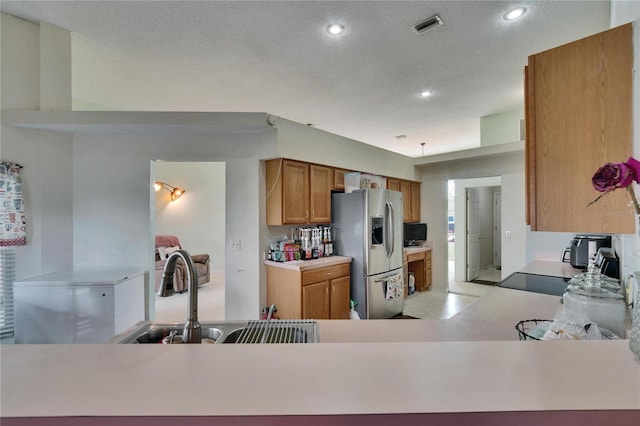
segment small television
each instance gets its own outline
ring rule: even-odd
[[[404,247],[416,246],[420,245],[420,243],[427,240],[427,223],[404,223]]]

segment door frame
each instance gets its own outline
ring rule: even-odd
[[[469,187],[483,187],[488,186],[501,187],[502,181],[502,176],[493,176],[491,177],[482,177],[466,179],[453,179],[455,187],[454,214],[454,233],[455,237],[454,250],[454,268],[453,266],[454,275],[448,277],[448,281],[455,281],[464,282],[466,274],[466,207],[465,190]]]

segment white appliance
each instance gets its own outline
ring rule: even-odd
[[[350,193],[336,193],[332,195],[332,226],[334,230],[334,247],[338,255],[351,257],[351,298],[357,302],[356,310],[362,319],[389,318],[402,313],[404,308],[403,267],[403,201],[401,192],[379,189],[355,190]],[[391,285],[399,287],[400,294],[390,292]]]
[[[15,319],[15,343],[103,343],[136,323],[145,319],[145,280],[143,271],[61,271],[14,282]]]

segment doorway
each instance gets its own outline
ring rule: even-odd
[[[501,248],[495,244],[496,238],[500,239],[501,203],[496,205],[495,194],[501,194],[501,176],[494,177],[452,180],[448,181],[449,193],[448,224],[449,264],[449,282],[468,282],[472,280],[478,280],[492,282],[499,282],[501,272],[495,268],[501,264]],[[467,199],[468,193],[473,201],[470,214]]]
[[[183,162],[153,161],[151,169],[151,181],[161,181],[175,187],[185,188],[185,194],[172,202],[169,191],[161,190],[152,195],[150,218],[152,238],[155,241],[155,235],[173,235],[179,238],[181,247],[193,256],[204,254],[209,255],[209,282],[200,286],[198,292],[199,317],[209,320],[223,320],[225,316],[224,306],[225,296],[224,279],[225,257],[225,186],[226,164],[222,162]],[[155,294],[150,299],[150,315],[153,320],[165,322],[183,322],[187,315],[188,291],[161,298]],[[153,265],[151,269],[150,278],[155,282],[151,286],[152,290],[157,288],[155,268],[155,245],[152,244]]]

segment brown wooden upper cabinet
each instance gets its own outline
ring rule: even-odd
[[[420,222],[420,191],[421,185],[419,182],[415,182],[392,179],[394,183],[390,183],[391,180],[387,179],[387,188],[396,190],[401,192],[403,196],[403,222]],[[397,184],[398,189],[395,189]]]
[[[625,162],[632,154],[632,97],[633,55],[632,24],[627,24],[529,57],[525,71],[527,220],[533,231],[585,232],[592,233],[634,233],[634,214],[625,190],[614,191],[593,205],[586,206],[600,194],[592,188],[591,179],[596,170],[607,162]]]
[[[344,177],[345,173],[349,173],[351,171],[340,169],[333,168],[333,190],[342,191],[346,190],[345,189],[345,184]]]
[[[421,197],[420,193],[421,189],[421,184],[417,182],[411,182],[411,205],[410,222],[420,222],[420,207]]]
[[[267,225],[308,224],[318,223],[327,224],[331,222],[331,203],[332,169],[328,167],[291,160],[283,159],[266,160],[266,189],[267,193],[266,206]]]
[[[400,181],[399,179],[389,178],[387,180],[387,189],[392,190],[398,191],[399,192],[401,191],[400,186]]]

